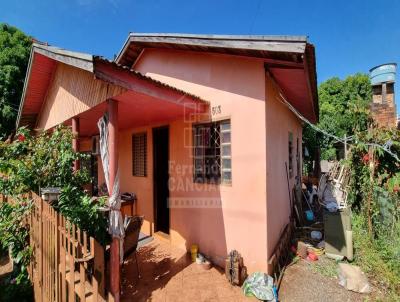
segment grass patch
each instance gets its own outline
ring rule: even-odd
[[[329,259],[326,257],[320,256],[319,260],[311,265],[311,268],[314,272],[327,277],[332,278],[336,278],[338,273],[337,272],[338,266],[336,261]]]
[[[354,264],[359,266],[369,277],[369,278],[376,286],[385,291],[387,301],[400,301],[400,270],[396,268],[399,264],[399,258],[396,256],[398,247],[395,243],[399,240],[400,234],[395,234],[394,236],[385,238],[380,238],[379,242],[372,239],[368,234],[364,219],[361,215],[353,214],[352,220],[353,226],[353,236],[355,255]]]

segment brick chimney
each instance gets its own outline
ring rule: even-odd
[[[397,121],[395,97],[394,86],[395,82],[397,63],[390,63],[381,65],[375,67],[370,70],[370,76],[373,93],[371,108],[372,116],[377,125],[381,127],[385,127],[389,128],[393,127],[397,127]]]

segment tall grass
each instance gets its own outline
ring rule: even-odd
[[[381,229],[376,233],[380,234],[373,238],[368,234],[366,218],[363,215],[355,213],[352,218],[353,235],[355,254],[355,264],[359,265],[364,272],[372,279],[374,283],[385,290],[387,301],[400,301],[400,223],[396,223],[393,230],[387,230]]]

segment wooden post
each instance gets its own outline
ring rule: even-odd
[[[39,204],[39,231],[39,251],[40,256],[38,257],[39,261],[39,286],[40,290],[39,295],[41,301],[43,298],[43,201],[44,200],[40,199]]]
[[[55,228],[55,257],[55,297],[56,301],[61,301],[60,294],[60,277],[59,279],[60,271],[60,229],[59,231],[60,225],[60,218],[59,214],[55,211],[54,210]]]
[[[78,117],[74,117],[73,119],[72,117],[72,128],[73,138],[72,145],[73,149],[75,152],[79,152],[79,130],[80,126],[79,123],[79,119]],[[80,164],[78,160],[75,160],[73,166],[73,170],[75,171],[79,170],[80,166]]]
[[[344,138],[344,159],[348,160],[347,159],[347,152],[348,154],[347,147],[347,136],[345,133]]]
[[[118,143],[117,139],[118,133],[118,105],[117,101],[113,100],[108,100],[107,104],[108,106],[109,121],[108,128],[108,134],[109,168],[109,195],[111,198],[116,175],[118,168]],[[112,239],[110,255],[110,290],[115,302],[120,302],[120,275],[121,271],[120,264],[120,241],[118,237],[113,237]]]

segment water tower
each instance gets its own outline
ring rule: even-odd
[[[372,116],[377,124],[382,127],[397,127],[396,108],[394,86],[396,75],[397,63],[389,63],[387,64],[382,64],[370,69],[370,78],[373,91],[373,97],[371,107]]]

